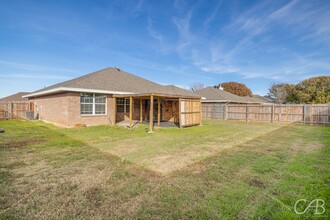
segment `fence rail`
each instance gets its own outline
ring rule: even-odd
[[[202,117],[204,118],[236,120],[255,121],[275,122],[288,123],[318,124],[326,125],[330,125],[330,104],[310,105],[293,104],[281,105],[254,105],[232,104],[210,103],[202,103]]]
[[[7,119],[22,118],[26,118],[27,112],[29,112],[33,111],[33,103],[30,103],[26,101],[16,102],[17,101],[13,102],[0,102],[0,120]]]

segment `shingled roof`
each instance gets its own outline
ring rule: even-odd
[[[164,86],[154,82],[145,79],[132,74],[121,70],[117,68],[106,68],[77,78],[53,85],[34,92],[26,97],[38,96],[47,93],[53,93],[59,91],[88,91],[88,90],[102,93],[119,94],[137,94],[152,93],[174,95],[199,97],[198,95],[191,92],[172,85],[170,86]]]
[[[202,102],[226,102],[245,103],[267,103],[268,101],[260,99],[261,98],[254,96],[255,97],[244,96],[246,97],[241,97],[236,95],[217,88],[211,87],[207,87],[200,90],[195,91],[195,93],[201,96],[202,96]]]
[[[254,100],[259,101],[265,103],[274,103],[274,100],[271,100],[271,99],[264,96],[257,95],[253,95],[253,97],[252,97]]]
[[[21,101],[26,101],[29,99],[25,98],[23,98],[21,97],[29,94],[31,93],[29,92],[18,92],[18,93],[5,97],[0,99],[0,102],[6,102]]]
[[[215,100],[219,101],[221,100],[225,102],[230,101],[239,101],[240,99],[240,97],[233,94],[220,89],[219,89],[212,87],[208,87],[195,91],[195,93],[201,96],[207,100]]]

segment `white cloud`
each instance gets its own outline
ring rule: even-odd
[[[185,17],[181,18],[176,18],[178,17],[172,18],[172,20],[176,26],[179,33],[179,41],[177,47],[177,52],[183,56],[184,50],[194,42],[194,36],[190,31],[190,21],[192,14],[192,10],[188,12]]]
[[[151,19],[148,19],[148,24],[147,29],[150,36],[154,39],[158,41],[159,47],[158,46],[155,48],[157,52],[158,51],[160,50],[162,53],[166,53],[172,50],[172,47],[169,45],[165,43],[163,35],[156,31],[153,27],[153,23]]]
[[[172,19],[176,26],[180,39],[177,44],[177,51],[181,58],[190,60],[193,65],[204,72],[219,74],[233,74],[240,75],[244,78],[264,78],[272,80],[296,80],[314,75],[316,72],[329,74],[330,70],[330,63],[319,55],[320,51],[304,51],[304,45],[300,45],[303,48],[291,47],[290,42],[284,42],[287,40],[297,39],[294,43],[299,45],[298,40],[303,33],[309,33],[304,38],[313,40],[313,42],[306,42],[309,44],[315,42],[330,42],[330,27],[328,24],[330,17],[330,9],[316,9],[308,4],[303,4],[297,0],[293,0],[283,5],[274,4],[270,1],[265,1],[257,5],[242,13],[228,24],[219,30],[216,35],[208,36],[205,29],[209,23],[215,19],[217,13],[222,13],[215,8],[215,13],[211,14],[204,22],[204,26],[194,32],[190,29],[193,18],[192,10],[182,18],[178,18]],[[282,42],[278,31],[276,30],[281,27],[281,32],[286,39]],[[310,53],[315,53],[313,56],[309,57]],[[275,38],[279,35],[280,39]]]

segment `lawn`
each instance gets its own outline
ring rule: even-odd
[[[17,121],[0,121],[0,127],[6,129],[6,133],[0,135],[0,219],[7,219],[59,219],[81,218],[86,219],[122,218],[185,219],[195,218],[200,219],[278,219],[303,217],[307,218],[314,217],[313,209],[300,216],[293,212],[294,203],[300,199],[312,200],[318,198],[325,200],[326,212],[321,215],[323,219],[330,216],[330,181],[330,128],[318,126],[281,125],[277,124],[206,120],[203,125],[180,130],[173,128],[160,129],[149,135],[143,126],[131,131],[118,127],[100,126],[69,129],[59,128],[37,121]]]
[[[103,152],[118,156],[123,159],[140,165],[147,169],[158,172],[162,174],[167,174],[191,164],[216,154],[222,151],[271,132],[282,127],[284,125],[264,123],[256,123],[248,124],[239,122],[235,123],[223,121],[219,127],[219,121],[206,121],[205,126],[201,127],[197,126],[181,130],[174,128],[159,129],[153,134],[147,134],[148,126],[140,126],[132,132],[129,130],[118,127],[101,126],[91,127],[84,129],[66,129],[64,132],[68,135],[98,149]]]

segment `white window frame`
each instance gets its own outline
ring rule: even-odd
[[[121,114],[125,114],[129,113],[130,109],[129,107],[127,108],[126,100],[130,101],[130,98],[120,98],[124,100],[124,104],[120,104],[124,106],[124,112],[118,112],[117,110],[117,113]],[[132,109],[132,113],[134,113],[134,99],[132,99],[132,103],[133,107]],[[116,102],[116,110],[118,105],[117,102],[116,100]]]
[[[82,114],[81,109],[81,104],[84,104],[82,103],[81,102],[81,98],[80,101],[80,115],[83,116],[98,116],[107,115],[107,98],[106,94],[100,94],[105,96],[105,113],[103,114],[96,114],[95,111],[95,105],[98,104],[104,104],[102,103],[96,103],[95,101],[95,97],[96,93],[90,93],[88,94],[93,94],[92,112],[92,114]],[[80,93],[80,98],[83,94],[85,93]],[[99,94],[98,92],[97,94]]]

